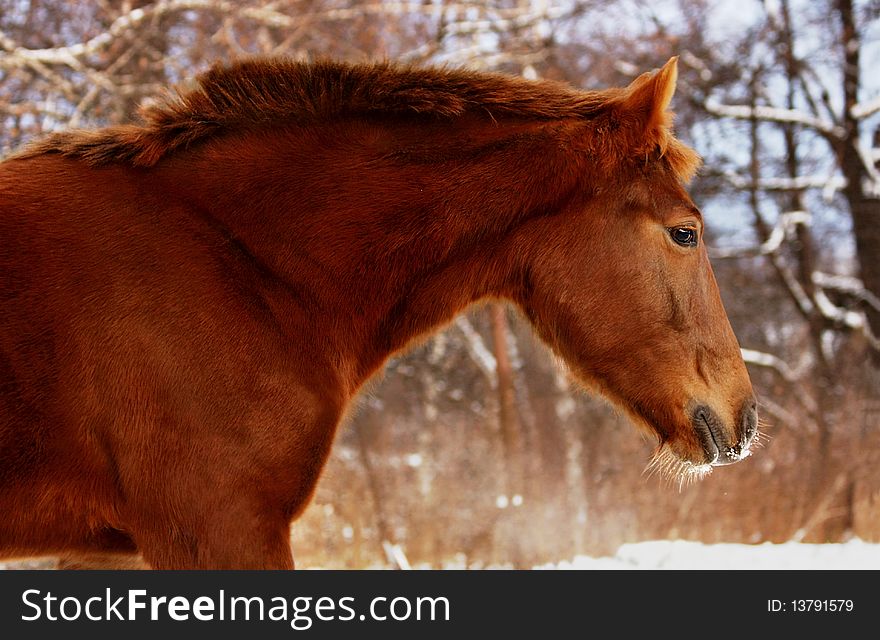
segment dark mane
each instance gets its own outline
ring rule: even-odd
[[[613,111],[628,96],[627,89],[613,88],[595,91],[579,90],[561,82],[528,80],[500,74],[445,68],[429,68],[382,63],[350,64],[326,60],[312,63],[298,62],[282,58],[265,58],[215,66],[197,78],[194,89],[179,88],[140,110],[142,124],[118,125],[96,130],[73,130],[54,133],[25,147],[19,158],[51,153],[82,159],[89,164],[128,163],[138,166],[151,166],[167,155],[226,132],[355,115],[415,115],[428,118],[454,118],[469,113],[481,114],[488,118],[512,117],[535,120],[554,120],[568,118],[594,118]],[[614,138],[619,157],[656,147],[680,180],[689,181],[700,164],[698,154],[672,136],[669,113],[651,138],[635,140],[619,135]],[[609,154],[608,139],[596,140],[601,153]],[[619,130],[617,122],[608,125],[610,130]]]
[[[506,116],[540,120],[590,116],[601,110],[620,94],[622,90],[581,91],[559,82],[533,81],[498,74],[443,68],[423,68],[386,63],[348,64],[330,61],[307,63],[277,58],[238,62],[229,66],[217,65],[198,78],[195,88],[176,92],[140,110],[143,124],[114,126],[98,130],[79,130],[54,133],[24,149],[24,156],[55,153],[84,159],[93,165],[120,161],[148,167],[176,149],[183,148],[225,131],[356,114],[420,114],[426,117],[451,118],[468,113],[484,113],[487,117]]]

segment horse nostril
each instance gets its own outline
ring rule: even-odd
[[[739,461],[748,455],[748,448],[757,431],[757,415],[754,401],[749,401],[742,408],[737,418],[738,424],[725,426],[720,417],[707,405],[698,405],[692,412],[692,425],[702,445],[706,458],[707,463],[714,466],[728,465]]]
[[[697,434],[707,458],[708,464],[714,464],[725,455],[726,451],[724,444],[724,440],[718,425],[718,421],[712,409],[704,405],[700,405],[695,408],[692,415],[692,424],[694,429]]]
[[[744,404],[741,414],[741,438],[739,448],[743,450],[747,449],[752,440],[755,436],[757,432],[757,409],[755,400],[751,399]]]

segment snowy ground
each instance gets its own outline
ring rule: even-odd
[[[613,557],[576,556],[573,560],[541,565],[535,569],[617,570],[634,569],[871,569],[880,569],[880,545],[854,539],[845,543],[835,544],[806,544],[791,542],[780,544],[763,543],[758,545],[736,544],[708,544],[686,541],[653,541],[622,545]],[[52,569],[55,563],[45,560],[38,560],[0,563],[0,569]],[[451,563],[445,568],[464,569],[464,564]],[[389,566],[376,566],[368,568],[385,569]],[[427,565],[414,568],[431,568]],[[511,568],[491,566],[486,568]]]
[[[614,556],[596,558],[578,555],[573,560],[539,566],[538,569],[784,569],[880,569],[880,544],[872,544],[855,539],[841,544],[808,544],[796,543],[748,545],[744,544],[707,544],[685,541],[655,541],[622,545]]]

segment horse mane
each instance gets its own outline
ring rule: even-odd
[[[53,153],[84,160],[90,164],[129,163],[138,166],[151,166],[167,155],[225,132],[289,123],[301,123],[344,116],[367,115],[417,116],[450,119],[470,113],[482,114],[489,118],[510,117],[534,120],[589,119],[606,112],[621,101],[627,90],[619,88],[591,91],[577,90],[564,83],[546,80],[534,81],[500,74],[439,67],[429,68],[400,65],[387,62],[351,64],[326,60],[310,63],[281,58],[263,58],[236,62],[227,66],[217,64],[197,78],[194,87],[171,92],[140,109],[141,124],[116,125],[96,130],[73,130],[56,132],[25,147],[18,157]],[[674,138],[667,128],[663,140],[655,141],[680,179],[689,180],[700,161],[694,152]]]

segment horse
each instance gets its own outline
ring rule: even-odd
[[[214,66],[191,85],[141,108],[141,123],[52,133],[0,163],[0,524],[0,557],[140,558],[154,569],[293,569],[289,526],[308,504],[342,418],[362,387],[390,357],[441,328],[469,305],[491,298],[512,303],[583,385],[609,398],[658,440],[654,462],[688,478],[745,458],[757,431],[756,404],[748,374],[723,306],[703,241],[704,219],[685,189],[700,164],[699,155],[673,135],[670,105],[678,76],[676,59],[622,87],[588,91],[557,82],[451,68],[258,58]]]

